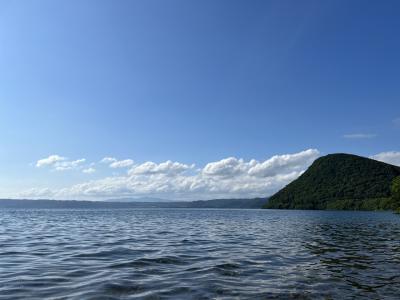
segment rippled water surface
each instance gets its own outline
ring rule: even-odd
[[[400,291],[400,216],[389,213],[253,210],[236,210],[145,209],[141,210],[0,210],[0,299],[254,299],[384,299],[399,299]]]

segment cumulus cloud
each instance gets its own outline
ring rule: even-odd
[[[35,166],[39,168],[44,167],[50,167],[55,170],[60,171],[62,171],[74,169],[78,167],[86,161],[84,158],[75,160],[69,160],[65,157],[64,157],[57,155],[50,155],[49,157],[38,160]]]
[[[223,159],[219,161],[209,163],[205,166],[203,170],[203,174],[210,176],[234,176],[246,172],[251,164],[255,164],[257,161],[253,160],[247,163],[242,159],[238,159],[234,157],[228,157],[230,158]]]
[[[177,162],[173,162],[169,160],[167,161],[159,164],[149,161],[139,165],[132,168],[129,172],[130,175],[152,175],[157,174],[176,175],[181,173],[191,168],[192,166]]]
[[[314,149],[310,149],[294,154],[276,155],[265,161],[260,163],[256,162],[251,167],[248,172],[250,175],[264,177],[268,177],[288,173],[295,171],[300,171],[306,169],[320,154],[318,150]]]
[[[88,167],[90,168],[83,169],[82,172],[87,174],[91,174],[96,172],[96,169],[92,167]]]
[[[375,138],[376,136],[376,134],[357,133],[353,133],[355,134],[347,134],[343,135],[343,138],[350,139],[368,139]]]
[[[314,149],[310,149],[293,154],[276,155],[264,161],[251,160],[247,162],[242,159],[238,159],[234,157],[230,157],[216,162],[208,163],[203,170],[203,174],[210,176],[214,176],[231,177],[246,174],[258,177],[271,177],[280,174],[289,173],[295,171],[303,170],[315,160],[320,154],[318,150]]]
[[[61,161],[67,160],[65,159],[67,158],[57,155],[50,155],[49,157],[37,160],[36,167],[41,167],[53,165]]]
[[[109,165],[112,168],[123,168],[131,166],[134,163],[133,160],[129,159],[127,159],[118,161],[117,160],[113,162]]]
[[[110,165],[109,166],[109,167],[114,168],[124,168],[132,166],[134,162],[132,159],[118,160],[116,158],[112,157],[105,157],[99,162]]]
[[[117,161],[117,159],[112,157],[105,157],[99,162],[109,164]]]
[[[30,195],[35,198],[35,193],[58,199],[91,199],[133,196],[151,196],[175,199],[200,199],[230,197],[258,197],[270,195],[301,175],[304,171],[320,154],[315,148],[292,154],[276,155],[263,161],[251,160],[230,157],[206,164],[203,168],[195,169],[193,165],[178,162],[168,161],[157,163],[149,161],[132,167],[125,175],[117,175],[81,183],[60,189],[48,190],[29,190]]]
[[[84,158],[82,159],[80,159],[72,161],[67,161],[57,162],[55,165],[54,163],[55,170],[60,171],[62,171],[74,169],[76,168],[86,161]]]
[[[387,152],[382,152],[372,156],[370,158],[387,163],[395,165],[400,166],[400,152],[393,151],[389,151]]]

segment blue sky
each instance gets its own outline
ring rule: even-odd
[[[98,199],[110,197],[151,195],[167,198],[199,198],[253,196],[270,194],[300,174],[314,158],[328,153],[345,152],[375,157],[395,164],[400,163],[400,38],[400,3],[396,1],[69,1],[5,1],[0,6],[0,197],[32,197]],[[254,167],[269,171],[265,173],[249,171]],[[37,161],[51,157],[42,164]]]

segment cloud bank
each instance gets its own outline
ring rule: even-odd
[[[208,163],[202,168],[194,169],[195,165],[170,160],[159,163],[148,161],[134,166],[132,160],[119,161],[109,156],[100,161],[112,168],[112,164],[119,163],[115,166],[129,168],[124,175],[111,176],[100,179],[88,181],[59,189],[44,188],[40,189],[32,189],[24,192],[19,196],[26,197],[46,197],[58,199],[101,199],[132,196],[151,196],[182,200],[203,199],[227,197],[258,197],[270,195],[300,176],[313,161],[320,156],[320,152],[314,148],[296,153],[280,155],[276,155],[262,161],[252,159],[247,161],[241,158],[231,157]],[[59,167],[66,163],[70,165],[74,162],[79,165],[81,160],[69,161],[60,156],[53,155],[38,161],[36,165]],[[84,173],[93,173],[95,169],[85,168]]]
[[[106,164],[108,164],[110,168],[115,168],[113,169],[120,168],[125,168],[130,166],[133,165],[134,161],[132,159],[118,160],[116,158],[112,157],[105,157],[99,162]]]
[[[59,171],[63,171],[75,169],[79,168],[86,160],[85,158],[74,160],[69,160],[65,157],[64,157],[57,155],[50,155],[49,157],[38,160],[36,164],[36,167],[41,168],[45,167],[49,167],[54,170]]]
[[[378,154],[371,156],[370,158],[380,161],[398,166],[400,166],[400,152],[393,151],[390,151],[386,152],[382,152]]]

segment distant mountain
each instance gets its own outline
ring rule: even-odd
[[[187,201],[180,201],[170,202],[166,201],[162,202],[118,202],[94,201],[54,200],[28,200],[0,199],[0,209],[121,209],[144,208],[215,208],[250,209],[261,208],[266,201],[266,198],[256,198],[254,199],[221,199],[209,200]]]
[[[297,179],[272,196],[264,207],[266,208],[289,209],[359,209],[367,210],[386,209],[393,209],[399,204],[393,203],[391,196],[391,186],[394,179],[400,175],[400,167],[395,166],[367,158],[348,154],[331,154],[318,159]]]
[[[131,197],[127,197],[125,198],[114,198],[105,200],[105,202],[172,202],[172,200],[158,198],[150,197],[139,197],[135,198]]]
[[[205,200],[201,200],[186,202],[176,202],[184,206],[188,208],[227,208],[256,209],[261,208],[267,202],[267,198],[255,198],[251,199],[223,199]]]

